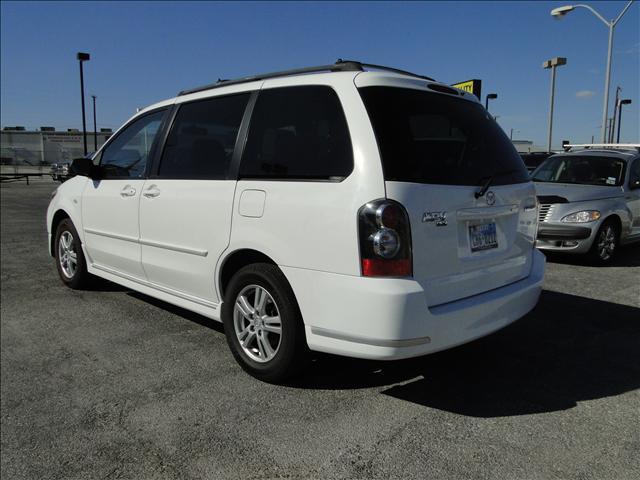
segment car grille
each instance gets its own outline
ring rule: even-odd
[[[544,222],[548,220],[551,216],[554,210],[555,205],[553,204],[541,204],[539,208],[538,214],[538,218],[540,222]]]

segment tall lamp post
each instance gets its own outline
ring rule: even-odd
[[[78,52],[77,54],[77,58],[79,62],[80,72],[81,97],[82,107],[83,138],[84,150],[84,154],[87,155],[87,141],[86,130],[85,107],[84,90],[83,67],[83,61],[90,61],[90,56],[88,53]]]
[[[614,29],[616,25],[632,4],[634,0],[630,0],[615,20],[608,21],[594,9],[588,5],[580,4],[562,6],[551,10],[551,15],[556,18],[559,19],[568,13],[579,7],[587,9],[603,22],[609,29],[608,50],[606,73],[605,77],[604,98],[601,139],[602,143],[606,142],[609,94],[609,88],[611,73],[612,50]]]
[[[488,108],[489,100],[493,100],[498,98],[498,95],[495,93],[491,93],[486,96],[485,103],[485,108],[488,112]]]
[[[618,128],[617,139],[616,143],[620,143],[621,120],[622,106],[623,105],[627,105],[632,103],[632,99],[622,99],[624,100],[619,100],[618,109]]]
[[[550,100],[550,104],[548,126],[548,131],[547,152],[551,152],[552,138],[553,119],[555,90],[556,68],[559,66],[566,65],[567,58],[562,57],[554,57],[553,59],[543,62],[543,69],[551,69],[551,81]]]
[[[97,133],[96,112],[96,95],[91,95],[93,103],[93,111],[94,139],[94,152],[98,151],[97,150]]]
[[[616,93],[614,103],[614,111],[612,117],[612,121],[610,131],[608,137],[608,142],[613,143],[615,133],[616,123],[616,118],[618,114],[619,100],[619,94],[622,90],[619,85],[616,89]]]

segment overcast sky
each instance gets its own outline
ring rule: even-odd
[[[98,96],[98,127],[118,127],[140,107],[175,95],[179,90],[227,78],[275,70],[330,63],[340,57],[393,66],[427,75],[448,83],[479,77],[483,83],[483,94],[496,92],[499,97],[489,107],[507,133],[515,129],[514,138],[529,139],[543,146],[546,141],[550,72],[541,68],[542,61],[557,56],[568,57],[568,65],[558,68],[554,145],[566,138],[574,142],[589,142],[594,134],[597,140],[601,121],[608,28],[585,9],[577,9],[558,22],[548,12],[563,2],[265,2],[227,3],[205,2],[1,2],[1,126],[23,125],[32,128],[48,125],[60,128],[81,127],[77,50],[91,53],[91,61],[84,65],[88,109],[91,93]],[[619,84],[623,97],[634,101],[624,109],[622,141],[640,141],[640,5],[635,3],[616,28],[611,96]],[[620,13],[626,2],[591,2],[608,19]]]

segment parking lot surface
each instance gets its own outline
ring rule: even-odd
[[[6,184],[1,186],[1,475],[3,479],[380,478],[489,478],[640,479],[640,248],[625,248],[612,267],[594,268],[572,258],[549,258],[545,288],[538,306],[528,316],[496,334],[449,351],[406,361],[385,364],[318,354],[302,379],[286,387],[263,384],[244,373],[231,358],[219,323],[103,281],[89,291],[72,291],[61,284],[46,247],[45,210],[55,183],[44,181]]]

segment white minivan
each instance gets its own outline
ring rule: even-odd
[[[386,360],[419,356],[465,343],[498,330],[528,313],[538,301],[545,268],[544,256],[534,248],[538,224],[536,194],[523,163],[505,134],[473,95],[409,72],[349,60],[330,65],[229,80],[188,91],[138,112],[90,159],[77,159],[70,167],[75,176],[57,188],[47,211],[49,247],[63,282],[72,288],[81,288],[95,275],[222,322],[232,354],[245,370],[264,381],[279,382],[300,371],[310,350],[361,358]]]

